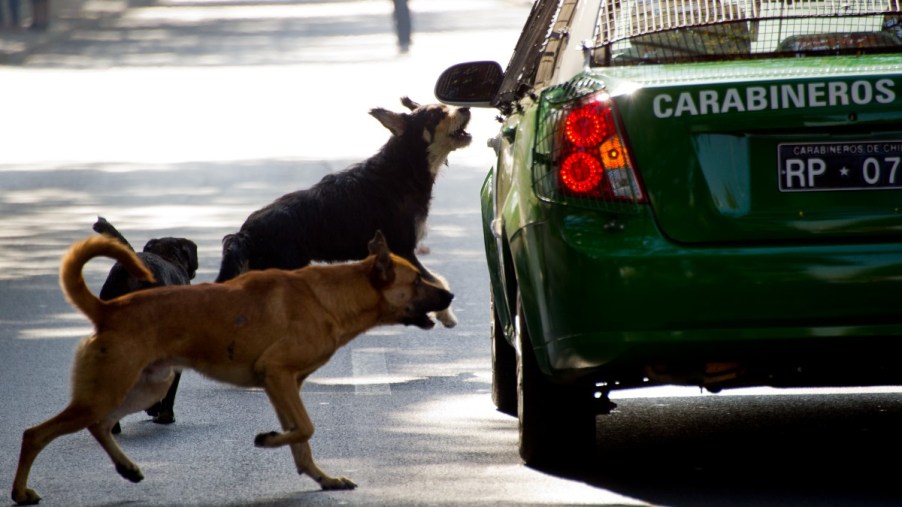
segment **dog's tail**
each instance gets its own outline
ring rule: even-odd
[[[111,224],[103,217],[99,216],[97,220],[93,226],[93,230],[98,233],[110,236],[116,239],[133,250],[134,249],[123,235]]]
[[[223,258],[221,264],[220,271],[215,281],[217,283],[221,283],[236,277],[248,270],[249,256],[249,252],[243,233],[239,233],[226,235],[223,239]]]
[[[88,289],[82,272],[85,264],[94,257],[102,256],[112,258],[125,267],[128,272],[137,278],[150,282],[155,281],[152,273],[137,256],[133,251],[116,239],[105,235],[88,238],[74,244],[63,258],[60,271],[60,282],[62,290],[69,301],[89,318],[93,323],[97,324],[100,317],[101,309],[104,303]]]

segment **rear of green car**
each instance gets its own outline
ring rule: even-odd
[[[586,66],[570,76],[556,74],[523,94],[502,83],[492,102],[505,116],[495,145],[499,160],[482,189],[482,205],[495,320],[494,368],[497,385],[515,361],[517,408],[521,424],[521,455],[529,462],[553,456],[595,428],[585,421],[587,405],[599,413],[611,409],[606,394],[615,389],[662,384],[699,385],[711,390],[752,385],[795,386],[902,384],[895,354],[902,341],[902,6],[896,1],[641,0],[564,1],[551,19],[538,64],[568,68],[552,58],[554,45],[579,31],[580,17],[590,15],[593,39],[582,43]],[[515,359],[498,342],[515,345]],[[524,71],[514,67],[515,56],[505,78]],[[583,394],[596,390],[594,407]]]
[[[576,79],[597,82],[600,90],[556,105],[542,100],[537,110],[540,136],[531,175],[537,210],[509,236],[531,336],[543,338],[548,370],[609,370],[610,381],[635,382],[647,377],[713,386],[728,385],[734,379],[704,378],[705,362],[745,364],[750,357],[791,371],[767,370],[765,364],[736,379],[736,383],[807,384],[804,374],[778,379],[802,366],[777,355],[789,348],[804,352],[880,355],[870,346],[894,346],[902,337],[902,95],[902,60],[896,57],[820,58],[673,65],[668,71],[680,77],[660,82],[658,68],[616,68],[592,71]],[[627,195],[581,195],[566,188],[566,155],[542,153],[543,138],[560,138],[567,115],[594,101],[606,102],[627,164]],[[837,383],[856,383],[860,380],[836,370]],[[688,364],[668,365],[679,360],[697,361],[693,372]]]

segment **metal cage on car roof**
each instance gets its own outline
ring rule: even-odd
[[[786,0],[782,1],[750,0],[604,0],[600,5],[592,63],[600,66],[682,62],[823,54],[854,53],[863,48],[902,51],[902,0]]]

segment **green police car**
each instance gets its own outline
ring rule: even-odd
[[[493,62],[468,62],[449,68],[438,79],[435,96],[449,104],[497,108],[500,129],[489,143],[497,157],[480,194],[493,309],[493,399],[500,410],[520,416],[520,456],[530,464],[575,457],[594,446],[596,415],[610,411],[612,390],[669,384],[700,386],[711,391],[748,386],[853,386],[902,384],[899,350],[902,345],[902,2],[894,0],[537,0],[506,69]]]

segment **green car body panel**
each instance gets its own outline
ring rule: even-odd
[[[498,138],[498,164],[486,179],[481,194],[484,235],[496,318],[513,344],[518,304],[522,305],[540,369],[555,380],[631,381],[640,366],[662,361],[727,362],[773,352],[769,345],[791,348],[822,347],[825,353],[840,355],[868,344],[891,347],[902,343],[902,188],[844,191],[804,191],[820,174],[802,164],[800,172],[789,174],[778,163],[778,150],[833,142],[839,150],[874,150],[880,177],[888,178],[894,156],[881,156],[879,143],[902,144],[902,56],[874,56],[760,60],[678,65],[597,68],[585,71],[603,83],[648,201],[627,212],[585,209],[539,199],[534,190],[534,150],[540,113],[538,100],[507,117]],[[894,183],[902,182],[901,165]]]

